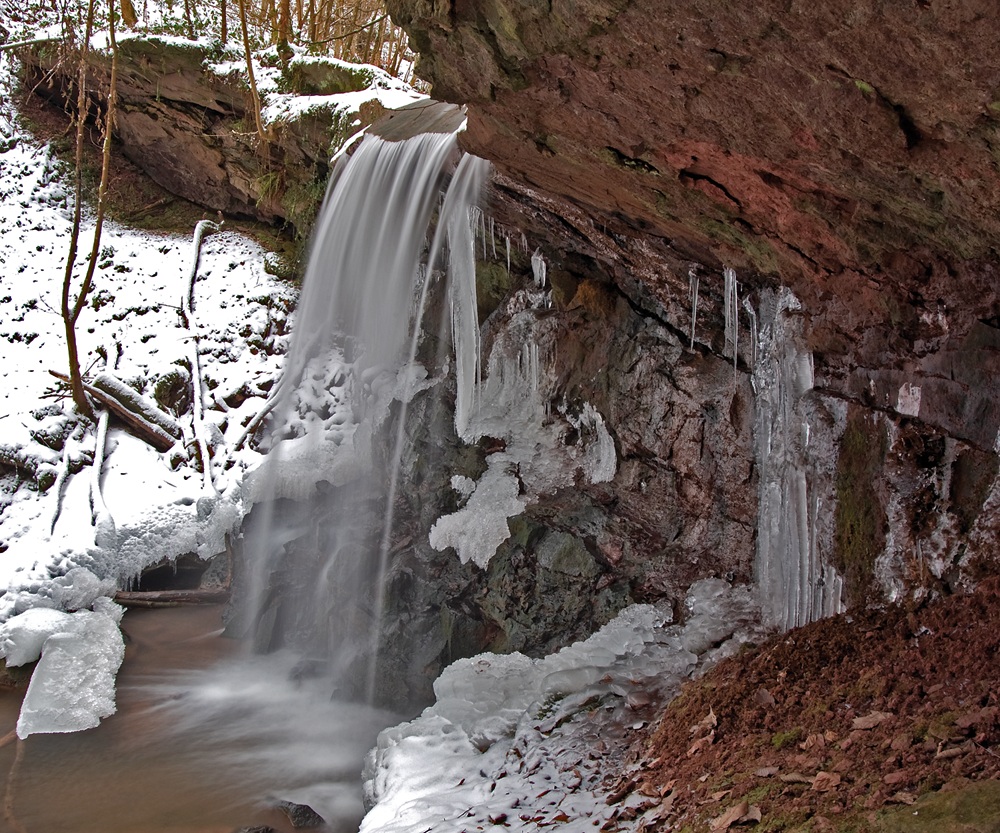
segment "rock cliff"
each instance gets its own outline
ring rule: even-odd
[[[781,406],[793,408],[807,440],[771,467],[780,505],[789,501],[788,474],[801,472],[814,549],[845,578],[850,602],[955,587],[992,568],[1000,393],[995,381],[1000,340],[997,289],[998,202],[1000,198],[1000,60],[992,46],[990,4],[791,2],[724,4],[687,0],[666,6],[646,0],[455,3],[389,0],[391,14],[410,32],[436,97],[467,104],[470,122],[461,144],[498,166],[492,210],[541,245],[565,285],[599,285],[673,340],[668,375],[692,371],[692,413],[678,432],[653,417],[641,430],[658,440],[653,451],[635,432],[633,393],[618,388],[608,401],[624,471],[654,459],[678,491],[645,499],[620,477],[614,503],[640,502],[669,514],[697,504],[678,527],[692,537],[699,514],[720,520],[726,484],[744,483],[743,494],[768,463],[749,447],[750,376],[759,388],[754,348],[767,335],[762,312],[776,287],[790,288],[799,303],[781,312],[813,377]],[[724,265],[737,271],[738,395],[719,409],[705,365],[733,353],[726,334]],[[692,449],[697,460],[714,460],[703,491],[690,490]],[[693,271],[701,293],[691,350]],[[701,558],[681,534],[676,540],[680,560]],[[618,358],[593,341],[595,364]],[[606,307],[587,309],[597,332]]]
[[[544,397],[554,414],[596,409],[615,446],[616,475],[535,496],[485,570],[432,550],[426,530],[459,503],[449,477],[479,477],[504,441],[488,437],[468,447],[440,415],[454,389],[413,402],[393,547],[392,620],[384,654],[396,702],[427,697],[429,681],[451,659],[486,649],[543,653],[590,632],[630,601],[679,600],[696,577],[761,581],[775,625],[796,625],[847,605],[954,591],[997,569],[994,542],[1000,526],[998,471],[1000,309],[997,292],[1000,61],[992,47],[989,5],[876,4],[760,2],[752,5],[638,0],[467,3],[390,0],[391,13],[410,31],[435,96],[467,105],[469,122],[461,144],[496,165],[479,239],[478,288],[485,357],[501,343],[544,261],[547,302],[536,309],[535,346],[546,357]],[[161,72],[138,44],[127,51],[120,134],[158,164],[163,184],[219,210],[297,222],[283,205],[293,180],[318,199],[333,124],[278,130],[271,162],[285,172],[284,197],[264,194],[265,171],[228,123],[246,113],[245,94],[201,73],[202,54],[189,71]],[[171,162],[192,141],[184,159],[221,159],[218,173],[165,181],[192,168]]]
[[[205,42],[154,36],[129,36],[120,38],[115,131],[117,150],[164,189],[196,204],[231,217],[258,220],[290,229],[302,238],[307,237],[325,189],[331,155],[357,129],[385,111],[378,98],[385,92],[396,93],[400,104],[415,97],[407,87],[377,68],[298,56],[284,67],[275,52],[262,54],[258,82],[273,104],[263,112],[267,145],[262,147],[254,127],[254,105],[239,54]],[[18,51],[24,66],[24,86],[62,106],[75,106],[75,100],[66,92],[75,88],[75,62],[63,54],[56,43],[44,42]],[[110,56],[104,51],[91,51],[88,66],[91,115],[100,115],[110,78]]]

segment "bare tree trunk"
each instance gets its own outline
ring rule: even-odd
[[[132,28],[136,26],[138,22],[138,19],[132,0],[121,0],[121,5],[122,21],[127,27]]]
[[[315,0],[308,0],[307,21],[308,39],[310,43],[314,43],[318,39],[317,34],[317,13]]]
[[[341,57],[348,60],[353,56],[354,46],[354,40],[359,28],[362,12],[361,7],[361,3],[357,2],[354,8],[354,12],[348,30],[349,33],[345,41]]]
[[[220,0],[220,39],[222,44],[225,45],[228,40],[228,29],[227,0]]]
[[[184,15],[189,39],[194,40],[196,39],[195,31],[192,14],[192,0],[184,0]]]
[[[71,306],[70,296],[82,215],[82,164],[85,123],[88,108],[87,89],[87,55],[94,22],[94,0],[88,3],[84,37],[80,45],[78,84],[74,185],[75,199],[73,222],[62,289],[61,311],[67,343],[72,398],[78,410],[90,419],[95,417],[83,386],[75,327],[79,314],[76,310],[82,306],[78,303]]]
[[[290,0],[279,0],[277,35],[277,51],[283,67],[287,68],[289,62],[292,55],[292,51],[289,43],[291,36],[291,15]]]
[[[106,210],[106,198],[110,175],[110,165],[113,123],[115,118],[117,98],[117,85],[118,53],[115,29],[115,14],[112,6],[109,10],[109,37],[112,55],[110,81],[105,117],[101,177],[98,191],[97,210],[91,250],[84,279],[74,304],[70,310],[68,286],[64,281],[63,314],[70,354],[71,386],[79,409],[79,402],[76,398],[78,384],[83,401],[87,403],[87,410],[80,410],[93,420],[93,414],[83,388],[79,365],[78,347],[76,337],[76,325],[81,314],[92,286],[100,249],[100,243]],[[78,116],[82,126],[85,113]],[[77,212],[81,208],[78,201]]]
[[[261,103],[256,84],[252,61],[246,7],[246,0],[238,0],[242,36],[249,83],[251,94],[251,101],[254,112],[255,123],[260,145],[259,150],[261,154],[266,156],[268,149],[268,143],[261,118]]]

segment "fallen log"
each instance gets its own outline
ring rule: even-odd
[[[106,407],[117,417],[124,422],[137,437],[147,443],[160,452],[167,452],[175,443],[175,438],[164,429],[146,419],[140,414],[129,408],[127,403],[122,402],[109,392],[96,388],[92,385],[84,383],[84,388],[87,393]],[[50,369],[49,374],[65,382],[69,382],[69,377],[65,374]]]
[[[108,395],[113,397],[132,412],[146,421],[158,427],[176,439],[180,438],[182,434],[180,426],[173,417],[161,409],[151,400],[145,397],[106,371],[95,376],[90,385]]]
[[[231,594],[228,588],[211,588],[207,589],[148,591],[120,591],[115,594],[114,601],[127,608],[141,608],[146,609],[217,604],[227,602]]]

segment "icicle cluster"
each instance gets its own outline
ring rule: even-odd
[[[820,521],[824,510],[810,434],[810,414],[804,397],[813,387],[813,355],[800,346],[799,302],[788,289],[762,292],[760,315],[761,327],[752,349],[759,354],[752,370],[755,393],[755,446],[759,475],[759,500],[756,574],[765,614],[772,624],[786,630],[841,611],[843,580],[830,565],[825,562],[819,535]]]
[[[697,272],[697,267],[692,267],[689,271],[689,296],[691,308],[690,349],[694,350],[698,306],[699,280]]]
[[[530,256],[534,286],[516,292],[504,310],[503,322],[494,334],[487,367],[483,367],[477,308],[475,257],[477,238],[494,234],[494,224],[487,225],[480,210],[473,210],[466,215],[443,208],[448,219],[449,285],[457,383],[455,426],[457,435],[470,445],[487,436],[502,440],[506,447],[487,456],[488,468],[471,490],[463,481],[464,505],[457,511],[437,519],[428,540],[435,549],[456,548],[461,559],[485,566],[509,533],[508,519],[521,513],[538,496],[572,484],[580,473],[592,483],[613,479],[618,467],[613,440],[600,414],[587,402],[576,412],[564,403],[553,420],[548,383],[555,360],[553,321],[539,318],[538,311],[551,307],[546,260],[538,249]],[[568,445],[565,439],[573,427],[580,439]],[[521,251],[528,254],[527,238],[521,234]],[[462,171],[461,166],[449,193],[454,193]],[[505,234],[509,266],[510,236]],[[490,254],[484,241],[483,253]]]

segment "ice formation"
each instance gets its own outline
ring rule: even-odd
[[[755,393],[755,443],[759,477],[759,498],[756,572],[765,616],[776,626],[786,630],[841,611],[843,580],[823,556],[819,532],[823,507],[817,469],[824,468],[810,435],[810,408],[807,393],[814,387],[812,354],[801,346],[801,319],[795,314],[801,306],[793,293],[784,289],[762,292],[760,308],[761,329],[757,337],[759,352],[752,377]],[[829,459],[832,455],[828,450],[822,455]]]
[[[692,267],[689,271],[689,298],[691,305],[690,348],[694,349],[696,330],[698,306],[699,284],[699,279],[696,268]]]
[[[382,731],[365,767],[366,799],[372,808],[362,824],[362,833],[422,833],[432,826],[436,833],[454,833],[492,824],[528,830],[554,825],[565,831],[593,830],[609,819],[618,809],[607,801],[609,761],[619,762],[625,747],[652,712],[646,708],[675,694],[681,682],[712,662],[731,653],[755,632],[756,602],[748,588],[732,588],[724,581],[709,578],[693,585],[685,604],[685,623],[672,626],[670,612],[651,605],[632,605],[593,636],[542,659],[485,654],[455,662],[435,682],[436,703],[415,720]],[[603,754],[591,754],[600,742]]]
[[[119,627],[123,609],[103,596],[93,601],[93,610],[80,610],[74,613],[38,608],[32,609],[0,626],[0,646],[8,664],[14,666],[38,660],[25,695],[16,729],[18,737],[23,739],[33,734],[71,732],[96,727],[101,719],[115,712],[115,677],[124,656],[124,643]]]
[[[739,284],[736,279],[735,271],[730,267],[724,267],[724,305],[725,343],[727,351],[731,347],[734,368],[736,368],[738,360],[739,314]]]
[[[449,213],[449,289],[456,368],[457,401],[455,413],[456,434],[469,445],[489,436],[503,441],[503,449],[487,456],[487,469],[460,510],[440,518],[431,529],[428,542],[437,550],[454,547],[463,563],[470,561],[485,568],[500,544],[509,537],[508,519],[518,515],[539,496],[573,484],[580,473],[591,483],[611,481],[618,469],[614,442],[599,412],[586,401],[575,410],[565,403],[552,408],[556,385],[549,376],[559,338],[552,322],[537,314],[551,303],[545,288],[547,267],[540,250],[532,254],[533,287],[517,291],[504,311],[503,323],[493,335],[485,369],[478,318],[474,247],[477,222],[460,212]],[[564,440],[572,427],[579,430],[580,441],[568,445]]]
[[[896,409],[900,414],[915,417],[919,415],[922,394],[920,386],[909,383],[904,383],[898,390]]]

